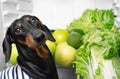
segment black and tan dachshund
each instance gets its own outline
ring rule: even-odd
[[[55,41],[55,40],[52,35],[49,29],[43,24],[42,23],[37,17],[29,15],[25,15],[20,18],[15,20],[10,26],[7,30],[5,38],[3,42],[3,50],[5,57],[5,62],[8,62],[10,60],[11,52],[11,44],[14,43],[15,43],[19,54],[17,58],[18,64],[22,71],[23,71],[33,79],[58,79],[58,76],[56,66],[51,54],[48,48],[45,44],[45,41],[48,40]],[[6,77],[4,72],[4,76],[1,75],[0,77]],[[10,72],[11,71],[6,71],[8,76],[8,72]],[[17,69],[16,72],[18,73]],[[14,75],[13,73],[12,75]]]

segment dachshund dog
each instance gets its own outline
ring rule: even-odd
[[[25,15],[20,18],[15,20],[10,26],[7,30],[6,35],[3,41],[3,50],[5,57],[5,62],[8,62],[10,60],[11,52],[11,44],[14,43],[15,43],[18,51],[18,55],[17,59],[18,63],[17,67],[21,69],[21,70],[32,78],[27,78],[29,79],[58,79],[58,76],[56,66],[51,54],[48,48],[45,43],[47,41],[45,40],[55,41],[55,40],[52,35],[50,31],[47,27],[46,25],[42,24],[42,23],[37,17],[29,15]],[[4,77],[6,72],[8,76],[9,71],[4,71],[4,76],[2,75],[0,75],[0,77]],[[10,72],[17,72],[18,73],[20,71],[13,71],[13,70]],[[20,78],[14,78],[17,79],[22,79],[22,77]],[[9,68],[6,70],[10,70]],[[10,73],[13,75],[15,74]],[[10,79],[9,77],[8,79]],[[13,79],[12,77],[11,79]],[[25,79],[24,77],[23,79]],[[4,78],[5,79],[7,78]]]

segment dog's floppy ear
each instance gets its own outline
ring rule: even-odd
[[[48,38],[48,40],[53,41],[54,43],[55,40],[50,31],[47,27],[48,26],[44,25],[40,28],[47,34]]]
[[[4,38],[2,46],[3,46],[3,52],[5,56],[5,62],[8,62],[10,58],[11,54],[11,50],[12,46],[11,48],[12,41],[10,29],[9,27],[8,30],[7,30],[5,38]]]

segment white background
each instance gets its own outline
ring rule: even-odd
[[[81,16],[81,15],[83,12],[84,11],[87,9],[93,9],[97,8],[102,9],[111,9],[113,4],[113,0],[33,0],[33,10],[34,16],[35,14],[38,18],[39,16],[39,19],[51,29],[66,28],[67,25],[75,19],[76,19]]]

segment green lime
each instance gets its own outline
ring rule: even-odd
[[[75,32],[72,32],[68,35],[67,40],[68,45],[69,45],[77,49],[78,48],[82,45],[82,37],[79,33]]]
[[[72,28],[70,32],[76,32],[82,35],[84,35],[84,31],[78,28],[73,28],[73,30]]]

